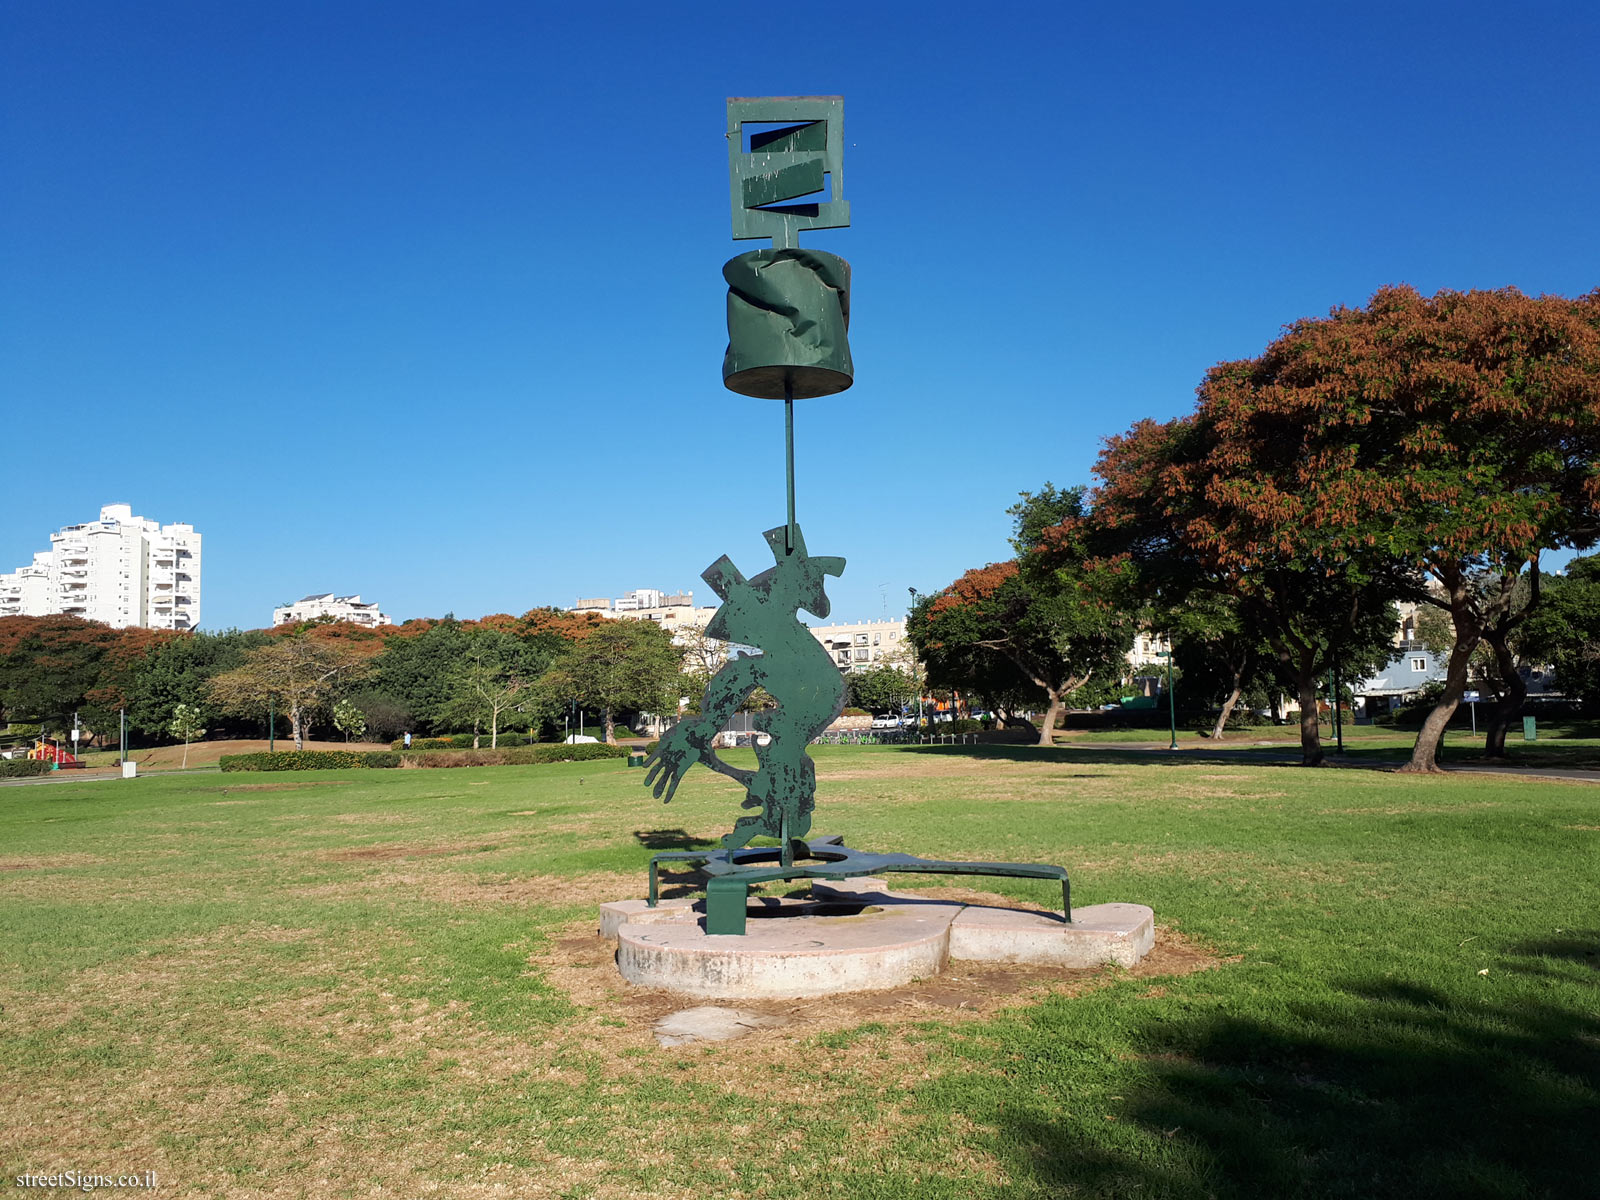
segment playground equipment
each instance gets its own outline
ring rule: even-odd
[[[31,760],[51,762],[58,769],[82,768],[83,764],[81,760],[63,748],[59,740],[42,737],[36,740],[33,748],[28,751],[27,758]]]

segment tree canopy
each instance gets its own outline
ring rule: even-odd
[[[1050,745],[1057,718],[1070,695],[1098,673],[1121,671],[1137,622],[1118,594],[1115,571],[1092,564],[1068,532],[1084,518],[1083,489],[1061,491],[1048,484],[1038,493],[1022,493],[1021,503],[1012,507],[1014,559],[970,569],[937,594],[914,606],[907,633],[926,665],[932,686],[966,686],[987,695],[998,708],[1009,698],[1030,692],[1046,699],[1047,710],[1039,741]],[[1053,552],[1047,557],[1036,553],[1049,533]]]
[[[1575,300],[1527,297],[1514,290],[1420,295],[1412,288],[1381,289],[1364,309],[1336,308],[1328,317],[1295,322],[1257,358],[1220,364],[1206,375],[1194,415],[1164,424],[1143,422],[1109,444],[1096,470],[1104,484],[1095,500],[1134,558],[1183,560],[1208,585],[1238,597],[1298,678],[1307,761],[1320,759],[1313,723],[1306,725],[1307,687],[1325,668],[1317,641],[1332,655],[1360,640],[1359,627],[1398,596],[1448,609],[1458,631],[1443,700],[1418,737],[1412,767],[1431,769],[1439,737],[1463,691],[1470,652],[1513,603],[1514,588],[1473,589],[1473,575],[1515,577],[1552,547],[1587,544],[1600,530],[1600,292]]]
[[[626,711],[647,711],[675,717],[683,688],[680,673],[682,654],[667,630],[651,620],[604,620],[563,651],[541,680],[541,687],[553,703],[572,700],[602,713],[605,740],[614,741],[615,717]]]

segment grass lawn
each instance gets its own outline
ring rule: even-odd
[[[732,783],[697,771],[664,809],[616,762],[471,769],[200,775],[0,785],[0,1032],[5,1044],[0,1173],[155,1170],[164,1195],[706,1197],[1593,1196],[1600,1088],[1600,786],[1497,776],[1417,777],[1246,764],[1085,762],[1070,751],[968,748],[819,747],[819,832],[930,857],[1055,861],[1071,870],[1078,904],[1122,899],[1152,904],[1163,930],[1149,966],[1060,976],[990,969],[868,998],[771,1004],[793,1023],[728,1045],[659,1049],[649,1031],[654,1015],[695,1004],[623,985],[593,931],[596,902],[641,893],[649,853],[720,836],[739,813]],[[1048,883],[980,881],[1008,899],[1050,903]]]

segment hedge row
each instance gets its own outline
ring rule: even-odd
[[[47,774],[52,768],[52,764],[44,760],[14,759],[0,759],[0,778],[36,776]]]
[[[386,751],[366,752],[338,751],[284,751],[222,756],[218,761],[222,772],[255,771],[283,771],[344,768],[393,768],[401,766],[401,755]]]
[[[575,744],[544,744],[507,748],[450,751],[433,751],[403,755],[401,765],[408,768],[442,768],[451,767],[536,764],[559,762],[574,762],[627,757],[628,747],[602,743],[579,743]]]
[[[470,766],[511,765],[582,761],[627,757],[627,747],[598,743],[545,744],[488,750],[431,751],[424,753],[398,754],[393,752],[307,751],[267,752],[222,756],[219,762],[221,771],[280,771],[353,768],[436,768]]]
[[[469,733],[421,738],[414,738],[410,751],[449,749],[472,749],[473,735]],[[532,744],[541,744],[524,733],[501,731],[497,739],[497,749],[520,747]],[[396,751],[406,751],[403,738],[391,742],[390,749]],[[479,736],[480,748],[486,748],[490,738],[489,734],[482,732]]]

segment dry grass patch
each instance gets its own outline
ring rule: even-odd
[[[683,1009],[714,1002],[627,983],[616,970],[614,943],[593,933],[594,920],[574,924],[528,960],[582,1013],[567,1026],[568,1033],[626,1075],[655,1070],[649,1061],[656,1055],[680,1055],[693,1064],[689,1073],[754,1097],[769,1093],[774,1072],[803,1072],[823,1065],[831,1072],[853,1070],[884,1059],[894,1062],[897,1081],[928,1057],[923,1039],[909,1036],[920,1023],[974,1020],[1021,1002],[1033,1002],[1050,995],[1075,996],[1124,978],[1168,978],[1214,968],[1228,961],[1168,926],[1157,926],[1155,948],[1132,970],[1110,967],[1074,970],[1053,967],[952,961],[938,976],[893,989],[800,1000],[753,999],[736,1001],[738,1008],[785,1019],[784,1026],[755,1031],[740,1039],[731,1061],[724,1055],[706,1056],[704,1043],[666,1049],[657,1046],[652,1030],[657,1020]],[[818,1053],[816,1038],[870,1024],[886,1025],[885,1030]],[[950,887],[922,893],[1009,907],[1002,897]]]
[[[86,853],[64,853],[49,855],[31,855],[24,858],[0,858],[0,871],[16,871],[49,870],[97,865],[109,861],[102,856]]]

